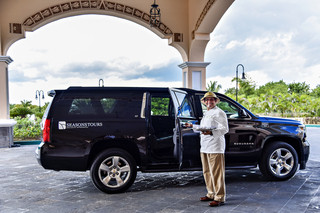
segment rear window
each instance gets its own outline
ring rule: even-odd
[[[83,115],[87,114],[89,115],[93,115],[99,113],[95,109],[90,98],[75,98],[77,99],[73,99],[71,103],[71,108],[70,106],[68,114],[71,115]]]
[[[142,104],[142,94],[126,93],[116,93],[114,92],[110,94],[83,94],[75,93],[73,94],[65,93],[55,105],[54,116],[67,119],[70,118],[86,118],[84,119],[99,118],[139,118],[140,116]]]

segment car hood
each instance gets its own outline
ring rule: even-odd
[[[303,123],[297,120],[283,118],[267,117],[258,117],[258,120],[262,122],[271,123],[279,123],[291,125],[300,125]]]

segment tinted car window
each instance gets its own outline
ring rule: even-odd
[[[229,102],[228,102],[224,100],[220,100],[220,101],[221,102],[216,105],[225,112],[228,118],[237,118],[239,117],[238,108],[234,105]]]
[[[77,98],[73,99],[71,103],[71,107],[69,109],[68,114],[71,115],[92,115],[96,114],[96,112],[93,107],[91,99],[87,98],[88,99],[78,98],[80,99]]]
[[[60,117],[69,118],[92,118],[96,117],[103,118],[139,118],[140,116],[142,104],[142,94],[118,93],[106,94],[96,94],[93,96],[92,94],[77,96],[72,96],[72,94],[69,94],[63,97],[59,102],[59,108],[64,110],[56,112]]]
[[[116,103],[116,99],[114,98],[104,98],[100,99],[100,102],[103,109],[105,113],[111,113],[114,108]]]

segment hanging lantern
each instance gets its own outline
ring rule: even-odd
[[[155,2],[151,5],[150,14],[150,25],[151,27],[158,26],[160,22],[160,18],[161,16],[160,11],[160,7],[159,9],[157,3],[156,5],[156,0],[153,1]]]

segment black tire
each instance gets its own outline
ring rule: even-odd
[[[286,180],[294,176],[297,170],[298,166],[298,156],[296,151],[290,144],[283,142],[277,141],[279,142],[274,142],[267,147],[262,155],[259,164],[259,168],[262,174],[266,177],[271,180]]]
[[[92,165],[90,171],[90,175],[93,183],[97,188],[103,192],[108,193],[118,193],[123,192],[129,188],[132,185],[136,178],[137,170],[136,162],[130,154],[124,150],[115,148],[113,149],[109,149],[104,151],[97,156]]]

